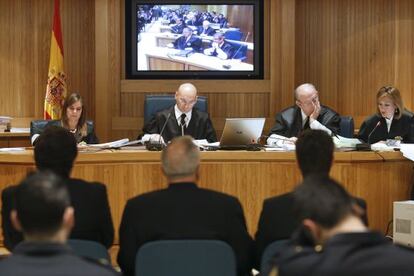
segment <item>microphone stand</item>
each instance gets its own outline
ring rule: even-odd
[[[167,118],[160,132],[158,141],[156,142],[158,143],[152,143],[150,139],[145,145],[147,150],[152,151],[161,151],[164,147],[164,143],[162,143],[161,138],[162,140],[162,135],[165,129],[169,119],[171,115],[171,111],[167,116]]]

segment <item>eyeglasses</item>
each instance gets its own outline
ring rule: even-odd
[[[178,98],[178,102],[179,100],[180,104],[185,105],[190,105],[188,106],[196,104],[197,100],[197,98],[193,99],[195,100],[188,101],[182,98]]]

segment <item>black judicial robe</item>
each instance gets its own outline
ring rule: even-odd
[[[168,122],[162,134],[164,141],[167,142],[173,139],[174,137],[181,136],[181,129],[175,116],[174,106],[173,106],[165,110],[159,112],[144,126],[143,131],[146,134],[160,134],[161,131],[167,119],[168,117]],[[217,140],[216,133],[208,114],[208,113],[200,111],[194,107],[192,111],[191,119],[188,126],[185,130],[185,135],[189,135],[196,139],[206,139],[210,142],[216,142]],[[169,117],[169,119],[167,114],[171,114]]]

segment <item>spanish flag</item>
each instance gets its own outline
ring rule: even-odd
[[[66,77],[63,68],[63,41],[62,37],[60,16],[59,7],[59,0],[54,0],[54,9],[53,24],[51,40],[50,57],[48,75],[47,86],[44,107],[44,119],[60,119],[62,107],[66,96]]]

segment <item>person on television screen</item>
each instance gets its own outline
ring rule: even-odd
[[[171,27],[171,32],[177,34],[181,34],[183,33],[183,29],[187,26],[186,25],[181,18],[178,17],[174,20],[176,21],[176,25],[175,25]]]
[[[197,89],[192,83],[184,83],[177,89],[175,96],[176,104],[166,109],[155,114],[155,116],[144,126],[143,130],[144,136],[140,135],[138,139],[142,138],[142,142],[149,142],[154,141],[167,142],[171,141],[174,137],[185,135],[189,135],[196,139],[206,139],[210,142],[217,142],[216,132],[207,112],[200,111],[195,106],[197,99]]]
[[[296,141],[296,137],[303,131],[307,129],[320,129],[326,132],[330,135],[338,134],[340,129],[340,117],[338,113],[326,106],[320,104],[318,96],[318,92],[313,84],[306,83],[298,86],[295,90],[295,105],[285,109],[276,115],[276,123],[271,130],[268,142],[270,144],[277,140],[276,135],[280,135],[286,137],[291,138],[292,141]]]
[[[377,106],[377,113],[367,118],[362,124],[359,130],[358,138],[370,144],[389,139],[396,139],[396,137],[406,143],[414,143],[414,138],[412,129],[413,127],[413,115],[404,110],[403,102],[399,90],[392,86],[384,86],[379,89],[376,96]]]
[[[185,49],[191,49],[197,52],[200,52],[202,48],[202,42],[200,38],[196,36],[193,36],[193,32],[190,28],[186,27],[183,30],[183,35],[174,41],[171,46],[172,46],[176,49],[184,50]]]
[[[215,34],[215,30],[214,29],[210,27],[210,22],[208,20],[204,20],[202,26],[198,27],[198,28],[197,32],[199,36],[213,36]]]
[[[230,43],[226,42],[224,38],[224,34],[220,33],[215,33],[213,37],[213,41],[210,48],[205,49],[204,52],[205,55],[213,56],[217,56],[219,58],[224,60],[227,59],[232,59],[234,55],[235,51],[233,47]]]

